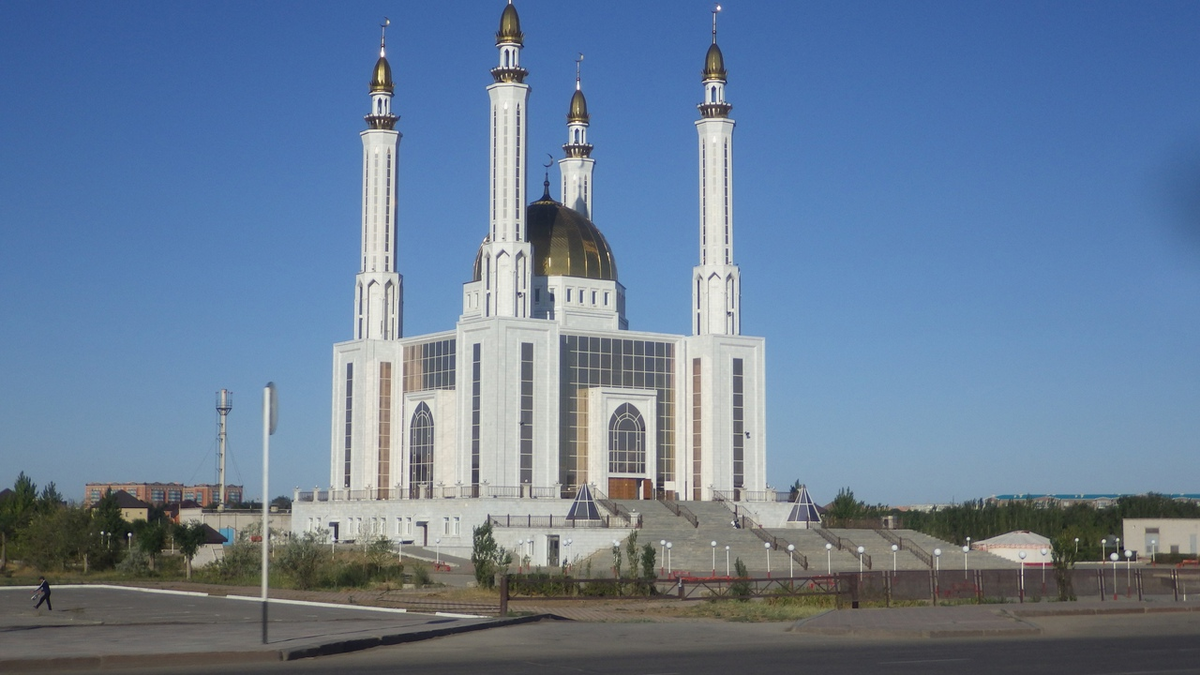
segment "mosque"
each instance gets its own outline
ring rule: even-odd
[[[698,88],[698,261],[691,271],[691,335],[629,331],[615,252],[591,218],[594,193],[588,106],[578,78],[569,99],[558,201],[551,196],[548,178],[539,199],[527,202],[529,90],[521,57],[524,36],[512,1],[503,8],[495,41],[498,57],[487,92],[490,139],[487,227],[473,264],[463,261],[462,312],[456,324],[441,332],[411,337],[403,334],[403,279],[397,267],[397,164],[401,137],[392,105],[394,87],[383,38],[370,83],[370,109],[363,132],[361,266],[355,281],[353,339],[334,345],[329,486],[295,493],[293,530],[327,532],[341,540],[380,535],[446,550],[470,551],[471,529],[498,513],[564,518],[580,491],[612,500],[774,501],[766,486],[765,340],[741,334],[740,269],[734,261],[732,134],[735,126],[726,97],[726,71],[714,24]]]

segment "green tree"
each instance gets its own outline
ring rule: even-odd
[[[147,557],[150,571],[155,571],[156,559],[166,544],[168,529],[162,521],[139,521],[133,524],[134,540],[139,551]]]
[[[173,537],[181,553],[185,559],[186,567],[186,577],[189,581],[192,576],[192,561],[205,541],[207,534],[207,529],[203,523],[194,521],[189,523],[173,525]]]
[[[492,589],[495,585],[495,574],[502,569],[506,569],[511,563],[511,555],[502,547],[498,546],[493,535],[493,527],[489,521],[473,529],[473,546],[471,558],[474,567],[476,581],[481,588]]]
[[[53,510],[35,513],[26,528],[21,531],[20,540],[24,555],[24,559],[40,570],[64,570],[71,563],[82,560],[87,551],[89,542],[88,529],[90,522],[89,514],[81,508],[61,505]]]
[[[8,542],[17,538],[19,533],[27,527],[33,517],[38,493],[36,484],[22,470],[15,481],[13,490],[0,505],[0,569],[6,568],[8,557]]]
[[[320,570],[328,552],[323,540],[324,535],[313,532],[306,532],[302,535],[293,538],[278,551],[278,567],[291,577],[297,588],[306,590],[317,586]]]

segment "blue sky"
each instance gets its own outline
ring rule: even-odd
[[[1190,2],[730,2],[719,19],[735,133],[735,259],[743,269],[743,331],[768,338],[768,482],[780,487],[800,478],[822,502],[847,485],[865,501],[898,504],[969,499],[1004,492],[1200,492],[1200,5]],[[260,494],[260,395],[267,380],[280,387],[281,422],[273,443],[272,495],[328,482],[331,344],[351,337],[351,299],[359,245],[360,132],[382,17],[392,18],[388,41],[402,134],[399,215],[406,335],[452,328],[486,221],[487,96],[501,1],[450,3],[116,3],[12,2],[0,6],[0,351],[0,485],[11,485],[20,470],[78,500],[87,480],[213,481],[215,474],[215,391],[232,389],[230,480]],[[617,255],[631,329],[687,333],[690,279],[698,248],[694,124],[711,4],[519,0],[531,96],[529,156],[560,155],[577,51],[582,53],[596,168],[595,218]]]

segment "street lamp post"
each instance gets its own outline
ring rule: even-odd
[[[962,548],[964,559],[964,579],[968,578],[968,554],[971,548],[965,544]]]
[[[1023,550],[1018,553],[1020,560],[1020,573],[1019,594],[1020,602],[1024,602],[1024,591],[1025,587],[1024,580],[1024,572],[1025,560],[1027,556],[1026,552]]]
[[[893,554],[893,573],[897,572],[897,554],[899,547],[896,543],[891,545],[891,550]]]
[[[1152,539],[1150,543],[1151,545],[1151,565],[1155,564],[1156,550],[1157,539]]]
[[[666,553],[666,545],[667,543],[665,539],[661,539],[659,543],[660,543],[660,575],[665,575]]]
[[[935,573],[940,573],[940,557],[942,553],[940,548],[935,548],[933,552],[934,556],[935,564]]]
[[[767,578],[771,578],[770,556],[770,552],[772,547],[770,542],[764,542],[764,547],[766,551],[767,577]]]
[[[1125,549],[1124,554],[1127,564],[1127,598],[1131,596],[1131,562],[1133,553],[1130,549]]]
[[[1113,599],[1115,602],[1118,598],[1117,587],[1117,565],[1119,558],[1118,553],[1114,551],[1109,557],[1113,564]]]
[[[1043,597],[1046,593],[1046,584],[1045,580],[1046,566],[1046,557],[1048,553],[1048,549],[1044,547],[1040,549],[1040,554],[1042,557],[1041,565],[1042,567],[1042,578],[1041,580],[1042,590]]]
[[[1078,552],[1079,544],[1080,539],[1077,537],[1074,538],[1075,547],[1075,551],[1076,557],[1078,556]]]
[[[1107,538],[1102,538],[1101,543],[1102,549],[1101,562],[1103,563],[1106,557],[1105,547],[1107,543]]]
[[[435,538],[435,569],[440,567],[440,538]]]
[[[131,550],[132,532],[128,532],[130,533],[127,533],[127,551],[131,552]]]
[[[788,552],[789,562],[789,578],[794,577],[793,557],[793,553],[795,549],[795,545],[789,544],[787,548]]]
[[[726,566],[726,577],[730,577],[730,563],[729,565],[730,557],[730,546],[726,544],[725,548]]]
[[[715,578],[715,552],[717,543],[714,539],[710,544],[712,555],[712,577]]]
[[[861,546],[857,546],[857,551],[859,558],[860,565],[859,566],[859,570],[860,576],[863,571],[863,556],[865,552],[865,547]]]
[[[667,573],[669,577],[672,571],[671,558],[672,542],[666,542],[667,562]]]
[[[831,575],[831,555],[832,543],[826,543],[825,548],[827,552],[827,575]]]

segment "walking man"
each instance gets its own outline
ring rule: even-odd
[[[39,576],[40,583],[31,599],[39,599],[35,609],[39,608],[44,601],[47,606],[48,611],[52,611],[52,607],[50,599],[51,595],[51,590],[49,585],[44,576]]]

